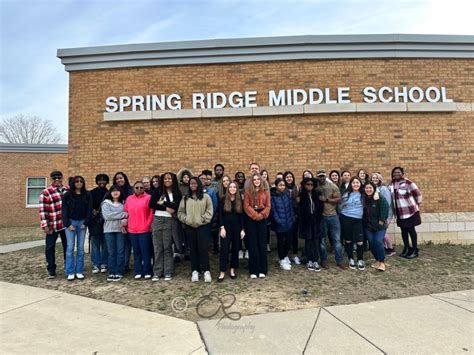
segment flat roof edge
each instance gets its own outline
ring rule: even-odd
[[[320,35],[222,39],[118,45],[91,47],[58,49],[57,55],[65,66],[66,71],[120,68],[121,67],[224,63],[281,60],[322,59],[405,58],[474,58],[474,36],[462,35],[426,35],[404,34],[381,34],[377,35]]]
[[[16,144],[0,143],[0,153],[68,153],[68,144]]]

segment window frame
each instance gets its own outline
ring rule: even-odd
[[[39,206],[39,201],[35,204],[29,204],[28,201],[29,193],[29,189],[40,188],[44,189],[48,186],[48,182],[47,177],[43,176],[27,176],[26,179],[26,190],[25,199],[26,199],[25,203],[25,207],[28,208],[38,208]],[[29,186],[29,180],[32,179],[44,179],[44,186]]]

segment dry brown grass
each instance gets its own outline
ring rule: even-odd
[[[29,241],[40,240],[45,238],[44,234],[40,227],[36,224],[37,225],[23,226],[0,226],[0,245],[4,245],[23,242]]]

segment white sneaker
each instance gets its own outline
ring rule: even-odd
[[[210,271],[205,271],[204,274],[204,282],[209,283],[212,281],[211,275]]]
[[[260,278],[264,278],[267,276],[263,273],[259,273],[258,277]]]
[[[250,274],[250,278],[253,279],[257,279],[257,275],[253,274]]]
[[[157,276],[153,276],[152,279],[153,282],[159,281],[160,278]]]
[[[267,252],[270,253],[271,251],[270,244],[267,244]]]
[[[77,279],[81,280],[84,279],[84,275],[81,273],[76,273],[76,275]]]
[[[301,262],[298,256],[295,256],[293,259],[295,264],[298,265],[302,264],[301,263]]]
[[[281,261],[280,259],[280,267],[282,270],[289,271],[291,270],[291,265],[288,264],[285,260],[286,259],[282,259]]]
[[[241,249],[238,254],[239,256],[238,257],[241,261],[244,257],[244,253]]]
[[[137,280],[141,279],[142,276],[139,274],[138,274],[134,276],[134,279]]]
[[[168,275],[165,275],[164,280],[167,281],[171,281],[172,280],[172,276]]]
[[[93,266],[92,271],[93,274],[95,274],[99,273],[100,270],[99,269],[97,266]]]
[[[349,268],[355,270],[356,268],[355,262],[354,259],[350,259],[349,264]]]
[[[358,261],[357,265],[359,270],[362,271],[366,270],[365,269],[365,264],[364,260],[358,260]]]
[[[199,275],[198,271],[193,271],[192,274],[191,281],[194,282],[198,282],[199,280]]]
[[[245,259],[249,259],[249,253],[247,249],[245,252],[245,257],[244,255]]]
[[[148,274],[144,276],[144,279],[148,279],[147,280],[152,278],[152,276]]]
[[[291,266],[291,262],[288,256],[283,259],[284,260],[285,260],[287,264]]]
[[[105,266],[101,266],[100,271],[102,273],[103,273],[107,272],[108,268]]]
[[[74,280],[75,276],[74,274],[69,274],[71,275],[67,275],[67,280],[70,281]]]

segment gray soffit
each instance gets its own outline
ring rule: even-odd
[[[68,153],[68,144],[12,144],[0,143],[0,153]]]
[[[424,35],[402,34],[380,34],[378,35],[318,35],[225,39],[169,42],[58,49],[57,54],[67,71],[136,67],[249,62],[288,60],[323,59],[405,58],[474,58],[474,36],[462,35]]]

